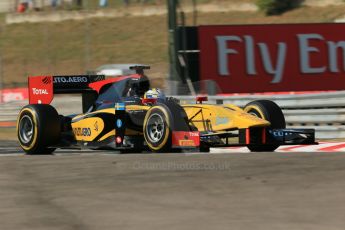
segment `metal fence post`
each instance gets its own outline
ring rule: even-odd
[[[176,45],[177,39],[176,33],[177,25],[177,17],[176,13],[177,1],[179,0],[167,0],[168,12],[168,27],[169,37],[168,35],[169,43],[169,60],[170,68],[169,75],[168,79],[171,81],[178,81],[179,77],[178,75],[179,75],[177,68],[177,49]],[[173,91],[175,90],[171,89],[169,89]]]

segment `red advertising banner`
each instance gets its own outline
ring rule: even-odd
[[[225,93],[244,93],[290,91],[337,90],[345,90],[345,24],[327,23],[329,24],[287,24],[253,25],[207,26],[199,26],[200,59],[200,80],[210,79],[215,81]]]
[[[13,88],[11,89],[6,89],[0,90],[0,103],[14,101],[19,101],[28,99],[28,89],[26,88]]]

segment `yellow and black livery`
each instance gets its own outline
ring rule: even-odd
[[[29,97],[30,104],[24,107],[19,114],[17,125],[18,140],[23,150],[29,154],[50,154],[57,148],[71,148],[114,149],[123,152],[139,152],[144,151],[167,152],[185,149],[196,149],[202,151],[209,151],[210,147],[246,146],[252,151],[273,151],[281,145],[302,144],[315,144],[315,135],[314,130],[306,129],[286,129],[284,116],[278,105],[271,101],[265,100],[253,101],[243,108],[233,105],[220,105],[204,104],[207,98],[203,97],[196,98],[196,103],[182,105],[175,99],[170,97],[142,99],[145,92],[149,90],[150,84],[143,70],[148,66],[133,66],[137,73],[133,75],[107,79],[102,76],[41,76],[29,78]],[[65,116],[59,115],[55,108],[50,105],[54,95],[61,93],[77,93],[82,95],[83,114]]]

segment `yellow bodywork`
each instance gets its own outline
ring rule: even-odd
[[[240,108],[236,106],[232,105],[219,105],[197,104],[191,104],[189,105],[182,105],[187,114],[188,118],[190,119],[192,124],[200,131],[221,131],[233,129],[240,129],[252,127],[262,127],[269,126],[270,122],[251,115],[247,113]]]
[[[104,123],[102,119],[97,117],[87,117],[90,116],[95,115],[99,113],[104,113],[115,114],[115,108],[107,108],[109,109],[104,109],[89,113],[83,114],[77,116],[72,119],[72,128],[76,141],[82,141],[89,142],[95,140],[96,137],[103,131],[104,127]],[[151,107],[147,106],[135,105],[127,105],[126,108],[127,111],[136,110],[147,110]],[[98,141],[102,141],[112,136],[115,136],[115,120],[114,122],[114,129],[103,135]],[[125,135],[139,135],[143,133],[130,129],[126,129]]]
[[[252,127],[265,127],[270,125],[270,123],[263,119],[250,115],[240,108],[234,105],[219,105],[197,104],[188,104],[186,105],[182,105],[190,121],[189,125],[193,125],[200,131],[209,131],[216,132],[228,130],[242,129]],[[102,131],[104,127],[104,123],[102,119],[97,117],[87,117],[99,113],[106,113],[115,114],[115,108],[110,108],[76,116],[72,120],[72,127],[76,140],[81,141],[93,141]],[[137,110],[149,110],[151,106],[133,105],[126,105],[126,111]],[[115,135],[115,122],[114,124],[114,129],[105,134],[98,140],[102,141],[107,138]],[[126,131],[126,135],[140,135],[140,132],[127,129]],[[179,119],[175,117],[172,119]]]
[[[86,118],[79,121],[75,123],[72,123],[72,126],[73,132],[77,140],[88,141],[93,141],[102,131],[104,127],[104,123],[102,119],[97,117],[92,117],[90,118]]]

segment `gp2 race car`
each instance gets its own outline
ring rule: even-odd
[[[310,129],[286,129],[284,116],[279,106],[270,100],[259,100],[248,103],[243,109],[231,104],[218,105],[202,103],[208,99],[204,97],[197,97],[195,104],[180,105],[177,99],[169,97],[148,97],[144,95],[150,88],[149,80],[144,74],[144,69],[148,69],[148,66],[132,66],[137,74],[107,79],[103,76],[96,75],[74,76],[45,76],[29,77],[29,104],[22,108],[19,114],[17,122],[17,133],[20,145],[27,154],[50,154],[57,148],[115,149],[121,152],[140,152],[144,151],[165,152],[172,152],[190,149],[205,152],[209,151],[210,147],[246,146],[252,151],[273,151],[281,145],[306,144],[315,144],[315,131]],[[83,114],[62,116],[50,104],[55,94],[70,94],[73,93],[81,94]]]

